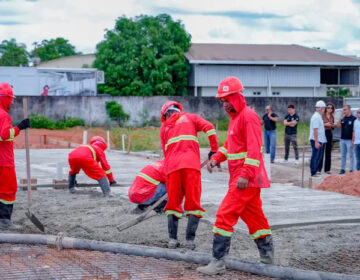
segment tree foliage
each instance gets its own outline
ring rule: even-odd
[[[33,43],[37,46],[36,47],[32,52],[33,57],[37,55],[41,60],[42,61],[46,61],[72,55],[81,54],[78,52],[76,52],[76,49],[74,45],[70,44],[68,40],[61,37],[55,38],[57,39],[44,40],[39,44]]]
[[[21,43],[17,43],[15,39],[12,39],[8,40],[3,40],[0,45],[0,66],[28,66],[29,60],[29,55],[26,49],[26,45]]]
[[[106,102],[106,110],[110,118],[117,121],[118,125],[120,126],[124,124],[129,120],[130,116],[124,112],[123,108],[122,108],[121,104],[119,104],[115,101],[108,101],[110,102]]]
[[[114,29],[106,31],[104,40],[97,45],[97,52],[96,59],[94,64],[96,68],[105,71],[106,84],[101,86],[98,90],[115,95],[141,95],[145,96],[162,95],[182,95],[186,94],[187,79],[189,69],[184,54],[189,49],[191,37],[185,30],[183,25],[178,21],[174,21],[168,14],[161,14],[155,17],[143,15],[133,18],[120,17],[116,22]]]

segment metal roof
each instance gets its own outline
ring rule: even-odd
[[[186,58],[193,64],[235,64],[258,65],[311,65],[334,66],[360,66],[360,60],[355,58],[336,54],[321,50],[293,44],[292,45],[270,44],[210,44],[194,43],[186,54]]]

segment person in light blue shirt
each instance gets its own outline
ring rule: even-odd
[[[352,144],[354,147],[356,159],[356,170],[359,171],[360,171],[360,109],[357,110],[357,114],[356,116],[357,118],[354,123],[353,134],[352,140]]]
[[[316,104],[316,111],[313,115],[310,122],[310,135],[309,139],[311,144],[312,152],[310,166],[311,176],[318,176],[318,172],[320,167],[321,162],[322,154],[324,150],[323,147],[327,140],[325,135],[325,131],[323,119],[323,115],[325,111],[326,106],[325,102],[320,100]]]

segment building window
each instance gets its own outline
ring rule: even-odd
[[[280,92],[279,91],[276,91],[272,92],[272,95],[275,96],[279,96],[280,94]]]
[[[259,91],[254,91],[253,94],[253,95],[257,96],[255,95],[261,95],[261,92]]]

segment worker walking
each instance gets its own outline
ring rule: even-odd
[[[261,263],[273,263],[273,257],[274,253],[270,227],[262,209],[262,202],[260,196],[261,188],[266,188],[270,187],[269,181],[264,164],[261,151],[262,147],[261,124],[260,120],[257,114],[247,106],[244,96],[242,95],[243,87],[240,81],[235,77],[227,77],[219,84],[217,98],[219,98],[224,108],[231,118],[228,129],[228,136],[224,146],[220,148],[216,154],[212,156],[208,164],[208,169],[211,173],[213,167],[228,159],[228,164],[230,176],[229,189],[218,210],[213,231],[214,235],[213,246],[213,259],[207,266],[198,268],[199,272],[211,275],[221,273],[225,271],[224,257],[229,252],[231,237],[235,226],[240,218],[247,224],[251,238],[254,240],[259,250]]]
[[[17,229],[20,227],[14,225],[11,220],[13,209],[13,205],[16,201],[17,183],[14,159],[14,151],[13,143],[14,139],[19,133],[22,130],[30,127],[30,123],[29,119],[25,119],[18,125],[12,128],[12,122],[8,113],[9,109],[12,104],[14,97],[13,91],[11,85],[4,83],[0,83],[0,179],[0,229]]]
[[[164,160],[159,160],[154,163],[147,165],[138,173],[128,192],[129,198],[130,201],[138,204],[132,213],[140,213],[144,211],[147,207],[155,203],[163,196],[167,193],[165,182],[166,175],[165,174],[164,164]],[[157,212],[161,212],[164,208],[168,200],[164,200],[159,206],[154,209]]]
[[[80,171],[82,169],[86,175],[93,179],[98,181],[102,191],[105,197],[109,197],[112,196],[109,184],[111,185],[116,184],[116,181],[114,180],[112,171],[110,166],[107,161],[104,151],[106,150],[107,146],[105,140],[99,136],[94,136],[91,140],[89,145],[83,145],[76,148],[76,149],[69,153],[69,157],[68,160],[70,165],[69,178],[69,190],[72,194],[75,192],[76,180],[76,176]],[[102,166],[100,168],[99,162]]]
[[[162,125],[160,131],[160,136],[163,152],[165,156],[166,184],[168,195],[168,202],[165,208],[165,213],[168,218],[169,248],[175,249],[179,244],[177,240],[178,219],[182,217],[184,213],[183,208],[188,219],[186,234],[186,248],[191,249],[195,249],[195,236],[199,221],[203,217],[204,211],[200,204],[201,194],[201,169],[199,143],[197,133],[201,131],[207,134],[210,143],[211,151],[209,157],[216,152],[218,148],[217,136],[213,125],[196,114],[192,114],[184,112],[181,104],[173,101],[169,101],[163,105],[161,112],[161,117]],[[184,207],[181,205],[185,196]]]

